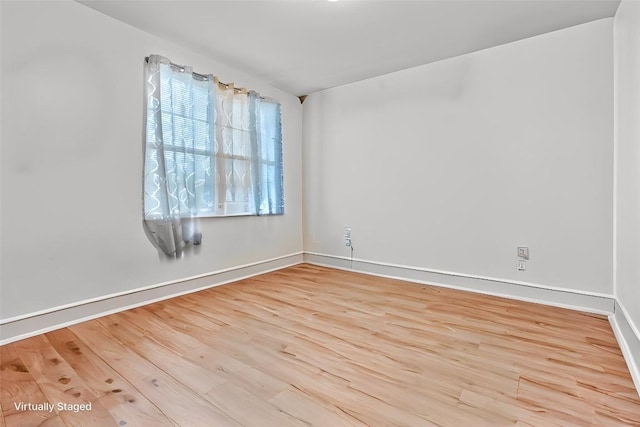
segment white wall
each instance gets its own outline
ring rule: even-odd
[[[2,226],[1,259],[2,263],[0,317],[4,319],[86,299],[192,276],[301,251],[301,108],[298,99],[226,66],[138,30],[72,1],[40,2],[12,2],[2,1],[2,151],[1,166]],[[162,262],[143,232],[141,199],[142,165],[143,59],[151,53],[163,54],[177,63],[191,64],[196,71],[215,73],[224,81],[231,81],[280,100],[283,106],[283,132],[286,211],[285,216],[203,219],[203,245],[198,255],[174,262]]]
[[[616,297],[629,316],[626,320],[635,326],[635,334],[640,330],[640,2],[623,0],[620,5],[615,17],[614,34],[615,66],[615,88],[616,136],[615,140],[616,176],[616,205],[615,209],[616,239],[616,258],[615,262],[616,280]],[[636,337],[640,342],[640,334]]]
[[[304,250],[336,256],[350,256],[342,241],[342,225],[353,226],[354,258],[528,283],[612,296],[613,79],[612,36],[613,18],[609,18],[462,56],[315,93],[306,98],[303,113]],[[531,256],[526,272],[516,271],[516,248],[519,244],[530,246]]]

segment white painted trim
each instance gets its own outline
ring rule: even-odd
[[[451,276],[488,281],[531,287],[548,290],[563,292],[568,292],[578,294],[603,298],[613,298],[613,295],[573,289],[567,288],[562,288],[520,281],[510,280],[478,275],[463,273],[452,272],[443,270],[430,269],[419,267],[368,260],[363,259],[353,258],[353,262],[370,264],[387,267],[417,271],[442,275]],[[339,256],[305,251],[304,255],[311,255],[338,259],[351,262],[351,258],[344,256]]]
[[[640,334],[623,306],[616,299],[615,306],[615,312],[609,318],[610,323],[629,370],[639,396],[640,396]]]
[[[25,319],[71,308],[104,300],[149,290],[202,278],[216,275],[262,264],[268,263],[298,255],[302,255],[302,252],[282,256],[256,262],[214,271],[175,280],[163,282],[134,289],[105,295],[58,306],[34,312],[16,316],[4,319],[0,319],[0,325],[14,322]]]
[[[40,334],[89,320],[171,298],[240,280],[299,264],[303,262],[303,252],[299,252],[235,267],[219,270],[178,280],[170,281],[126,291],[106,295],[6,319],[0,320],[0,345],[6,344]]]
[[[617,235],[618,227],[617,221],[618,203],[618,124],[618,97],[617,92],[619,83],[617,77],[617,49],[618,43],[616,42],[617,34],[614,15],[613,37],[613,102],[613,168],[612,219],[612,227],[613,231],[612,240],[612,262],[612,281],[613,295],[617,297],[617,249],[618,239]]]
[[[592,292],[567,289],[509,280],[409,266],[353,258],[353,267],[351,267],[351,258],[312,252],[304,252],[304,261],[308,263],[384,277],[473,292],[560,307],[574,310],[607,315],[611,315],[614,311],[614,299],[612,295],[601,294]],[[574,303],[577,298],[581,303]]]
[[[625,307],[617,297],[616,299],[616,313],[619,309],[620,310],[624,316],[626,321],[634,334],[637,338],[639,342],[640,340],[640,327],[639,329],[635,323],[634,323],[632,318],[629,314]]]

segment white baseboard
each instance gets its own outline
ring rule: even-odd
[[[614,299],[612,295],[600,294],[574,290],[569,290],[527,283],[511,281],[493,278],[427,269],[417,267],[398,265],[366,260],[343,257],[310,252],[304,252],[304,262],[314,264],[373,275],[450,288],[554,306],[609,316],[614,313]]]
[[[6,344],[92,319],[174,297],[221,285],[298,264],[303,262],[303,253],[299,252],[232,268],[220,270],[186,279],[163,283],[120,293],[95,298],[20,316],[0,320],[0,345]]]
[[[609,317],[610,323],[626,362],[638,393],[640,397],[640,332],[632,321],[623,305],[616,299],[615,306],[615,312]]]

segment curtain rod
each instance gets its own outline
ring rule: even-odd
[[[214,82],[228,88],[232,86],[234,91],[241,93],[247,89],[241,88],[234,88],[233,84],[229,84],[221,82],[214,75]],[[199,78],[203,80],[209,80],[210,75],[197,73],[192,71],[192,74]],[[176,68],[183,72],[186,68],[184,66],[176,64],[169,62],[169,66]],[[149,56],[145,57],[145,63],[149,63]],[[259,98],[266,101],[266,98],[261,96]]]

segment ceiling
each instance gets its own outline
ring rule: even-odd
[[[507,43],[540,34],[603,18],[614,16],[620,0],[447,0],[443,1],[359,0],[265,0],[259,1],[229,0],[225,1],[155,0],[142,1],[78,0],[87,6],[154,35],[171,40],[223,63],[240,69],[294,95],[304,95],[324,89]]]

